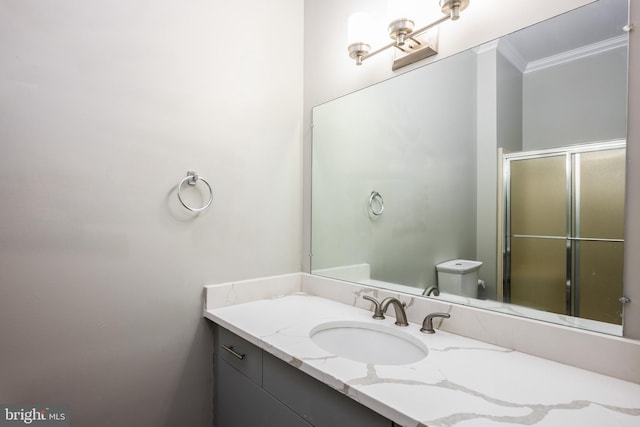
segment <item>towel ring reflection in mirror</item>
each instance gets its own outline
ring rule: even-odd
[[[380,193],[372,189],[369,199],[369,209],[371,213],[375,216],[381,216],[384,211],[384,201]]]
[[[188,171],[186,177],[182,179],[178,185],[177,190],[178,198],[180,202],[187,210],[198,213],[203,211],[207,209],[211,204],[213,200],[213,194],[212,189],[210,185],[207,180],[200,176],[194,171]],[[203,182],[207,186],[209,193],[209,197],[207,202],[201,207],[197,208],[190,206],[183,200],[182,195],[182,190],[185,183],[194,187],[198,181]]]

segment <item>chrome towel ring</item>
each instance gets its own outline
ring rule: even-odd
[[[384,211],[384,201],[380,193],[372,189],[369,199],[369,208],[372,214],[376,216],[382,215]],[[374,206],[377,204],[378,205],[378,209]]]
[[[209,183],[202,177],[197,175],[196,171],[188,171],[186,177],[182,179],[178,185],[177,190],[178,198],[180,202],[184,207],[190,211],[195,212],[200,212],[206,210],[211,204],[213,200],[213,194],[212,189]],[[183,199],[181,194],[183,186],[185,182],[192,186],[196,185],[197,181],[201,181],[207,186],[209,193],[209,198],[207,202],[200,208],[195,208],[187,205]]]

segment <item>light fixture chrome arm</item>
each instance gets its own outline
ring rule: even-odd
[[[465,9],[469,4],[469,0],[440,0],[440,6],[442,11],[446,15],[433,22],[416,30],[413,30],[413,21],[405,19],[397,20],[390,23],[388,30],[390,36],[394,41],[371,52],[371,46],[364,42],[351,43],[348,47],[349,56],[356,61],[356,65],[362,65],[363,61],[384,51],[390,48],[395,47],[401,50],[406,40],[416,37],[437,26],[448,20],[457,20],[461,11]]]
[[[450,19],[450,16],[443,16],[443,17],[417,30],[411,32],[405,35],[401,38],[399,38],[388,44],[379,48],[373,52],[369,52],[371,46],[365,43],[354,43],[348,46],[349,54],[351,58],[356,60],[356,65],[361,65],[364,60],[393,47],[399,47],[399,40],[404,40],[416,37],[432,28],[433,28]]]
[[[450,16],[443,16],[443,17],[423,27],[413,31],[404,35],[404,40],[416,37],[432,28],[433,28],[450,19]],[[396,47],[400,46],[399,41],[395,41],[378,49],[377,50],[366,55],[363,59],[370,57],[392,47]]]
[[[407,35],[406,38],[410,38],[418,36],[423,33],[433,28],[450,19],[452,19],[451,16],[445,16],[423,27],[416,30],[415,30]]]
[[[356,60],[356,65],[361,65],[364,60],[390,48],[395,46],[395,41],[372,52],[369,52],[371,48],[369,44],[363,43],[354,43],[348,46],[349,54],[351,58]]]

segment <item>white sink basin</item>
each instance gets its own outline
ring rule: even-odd
[[[384,365],[402,365],[416,362],[426,357],[428,353],[428,347],[417,338],[403,331],[402,327],[389,325],[354,321],[339,321],[325,323],[317,326],[311,330],[310,335],[313,342],[326,351],[337,356],[360,362]]]

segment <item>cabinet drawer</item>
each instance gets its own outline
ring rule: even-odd
[[[294,410],[305,420],[317,427],[351,426],[356,427],[364,426],[369,427],[392,427],[392,422],[382,416],[297,369],[290,366],[281,360],[265,352],[263,356],[264,374],[264,380],[263,387],[280,401]]]
[[[220,361],[217,373],[217,385],[215,396],[217,403],[214,413],[214,426],[221,427],[313,427],[294,412],[244,375],[224,361]]]
[[[216,327],[216,342],[215,347],[220,359],[225,361],[239,371],[248,377],[258,385],[262,386],[262,350],[249,342],[221,327]]]

